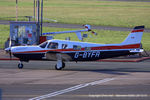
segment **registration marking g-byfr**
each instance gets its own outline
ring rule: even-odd
[[[76,57],[76,59],[80,57],[83,58],[94,58],[92,57],[96,58],[99,58],[100,56],[100,51],[87,51],[83,52],[76,52],[74,56],[75,59]]]

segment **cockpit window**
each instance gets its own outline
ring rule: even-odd
[[[40,43],[39,47],[44,48],[45,48],[48,42],[45,42],[41,44]]]
[[[58,43],[54,42],[50,42],[47,48],[52,49],[58,49]]]

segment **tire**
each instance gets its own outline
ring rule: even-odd
[[[57,70],[62,70],[63,67],[58,68],[56,63],[55,68]]]
[[[19,69],[22,69],[23,68],[23,64],[21,63],[19,63],[18,66]]]

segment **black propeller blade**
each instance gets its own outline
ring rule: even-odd
[[[12,59],[11,46],[12,42],[11,41],[11,37],[10,35],[9,42],[9,48],[8,52],[9,50],[10,59]]]

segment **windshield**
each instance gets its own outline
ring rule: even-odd
[[[40,43],[39,47],[44,48],[46,47],[47,43],[48,42],[45,42],[41,44]]]

